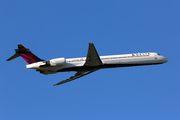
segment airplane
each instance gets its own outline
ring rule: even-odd
[[[168,62],[167,58],[159,54],[154,52],[140,53],[127,54],[117,55],[103,56],[99,56],[97,51],[93,43],[89,43],[89,45],[88,52],[86,57],[74,58],[67,59],[63,57],[49,60],[45,60],[41,59],[32,53],[29,49],[25,48],[22,44],[18,44],[18,49],[15,49],[15,54],[8,59],[6,60],[8,61],[12,60],[20,56],[29,64],[25,66],[27,67],[25,68],[31,69],[35,69],[41,73],[45,75],[52,74],[60,72],[66,72],[75,71],[76,73],[75,75],[70,77],[70,78],[63,80],[53,85],[54,86],[62,84],[76,79],[96,71],[100,69],[108,68],[125,67],[139,66],[146,65],[151,65],[162,64]]]

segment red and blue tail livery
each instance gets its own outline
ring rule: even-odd
[[[23,46],[24,45],[18,44],[18,49],[15,49],[16,53],[8,59],[6,60],[9,61],[16,58],[20,56],[29,64],[36,63],[34,62],[45,61],[39,58],[35,55],[28,49]]]

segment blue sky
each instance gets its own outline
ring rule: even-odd
[[[180,2],[177,0],[150,0],[152,1],[136,0],[120,1],[116,0],[106,1],[107,0],[75,1],[70,0],[64,1],[55,1],[38,0],[24,1],[0,0],[0,21],[1,57],[0,102],[0,120],[37,120],[41,119],[46,120],[57,120],[61,119],[70,120],[120,120],[157,120],[161,119],[166,120],[180,120],[180,95],[179,58],[180,22],[179,9]],[[117,68],[100,70],[91,74],[76,80],[59,86],[53,87],[52,85],[74,74],[74,72],[49,75],[43,75],[33,70],[26,69],[25,65],[27,64],[21,57],[7,63],[6,59],[13,55],[18,43],[22,44],[39,57],[48,60],[54,58],[61,57],[70,58],[86,56],[89,42],[94,43],[99,55],[108,55],[143,52],[156,52],[161,54],[169,59],[168,63],[160,65],[122,68]]]

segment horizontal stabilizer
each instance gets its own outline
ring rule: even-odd
[[[20,56],[18,53],[16,53],[8,59],[5,61],[9,61],[16,58]]]

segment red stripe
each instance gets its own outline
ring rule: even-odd
[[[30,64],[30,63],[35,63],[36,62],[36,58],[38,58],[33,54],[32,53],[21,53],[23,59]],[[29,58],[31,61],[28,60],[27,58]],[[25,56],[24,58],[23,56]],[[27,58],[25,58],[26,56]]]

